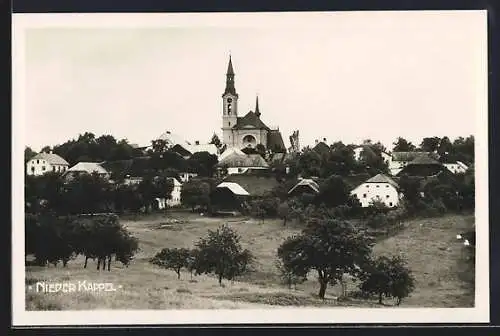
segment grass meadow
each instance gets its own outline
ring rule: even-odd
[[[291,289],[281,283],[275,265],[277,248],[286,237],[300,231],[300,227],[295,224],[288,224],[284,227],[281,220],[258,221],[243,217],[225,218],[211,218],[184,212],[124,217],[120,220],[139,240],[141,249],[128,268],[113,260],[110,271],[96,271],[96,263],[90,260],[87,268],[83,269],[84,259],[79,257],[69,262],[68,266],[26,267],[26,310],[83,310],[106,309],[195,309],[268,308],[288,306],[331,307],[380,307],[376,301],[357,299],[349,297],[339,300],[341,286],[329,286],[325,300],[317,299],[317,293],[319,288],[315,275],[311,274],[308,281]],[[405,228],[391,237],[380,239],[374,247],[374,253],[378,255],[404,254],[416,278],[416,287],[411,296],[403,300],[401,307],[472,307],[474,303],[474,291],[470,272],[466,263],[462,244],[456,240],[455,235],[473,226],[474,219],[473,215],[450,215],[438,218],[411,220],[404,223]],[[225,280],[222,287],[214,276],[192,276],[187,272],[183,272],[179,280],[174,271],[162,269],[149,263],[149,259],[161,249],[167,247],[193,247],[195,242],[210,229],[215,229],[223,223],[229,223],[242,237],[242,245],[252,251],[256,259],[254,272],[239,278],[233,282]],[[105,292],[77,291],[70,293],[49,293],[36,290],[36,282],[85,282],[112,283],[116,291]],[[348,291],[357,291],[357,283],[348,280]],[[390,306],[394,302],[387,298],[384,303]]]

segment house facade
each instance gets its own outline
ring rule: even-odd
[[[57,154],[51,153],[40,153],[36,155],[26,163],[26,174],[30,175],[39,176],[44,174],[48,172],[52,172],[63,173],[67,171],[69,167],[69,163]]]
[[[360,202],[362,207],[368,207],[375,201],[383,202],[387,207],[392,208],[398,206],[400,198],[399,187],[395,181],[383,174],[378,174],[358,186],[351,191],[351,195],[356,196]]]

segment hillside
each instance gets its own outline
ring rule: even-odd
[[[286,237],[299,231],[298,227],[283,226],[281,221],[271,220],[262,223],[244,218],[233,218],[226,220],[242,235],[242,244],[253,252],[257,259],[254,272],[231,283],[226,280],[221,288],[216,279],[209,276],[198,276],[191,278],[190,274],[184,272],[179,280],[173,271],[164,270],[149,264],[147,260],[163,247],[190,247],[210,229],[215,229],[224,221],[192,214],[179,213],[166,216],[160,215],[132,218],[122,218],[122,223],[139,238],[141,251],[129,267],[125,268],[119,263],[113,262],[111,272],[96,271],[94,262],[90,261],[87,269],[83,268],[84,259],[72,260],[66,269],[60,267],[27,267],[26,278],[26,306],[28,310],[51,309],[162,309],[247,308],[269,308],[289,305],[312,306],[344,306],[377,307],[377,303],[352,299],[340,302],[335,299],[339,292],[338,287],[328,287],[327,298],[324,302],[316,298],[318,287],[314,274],[308,281],[294,289],[290,290],[280,284],[275,270],[276,249]],[[473,216],[447,216],[439,219],[415,220],[407,223],[407,228],[394,236],[379,242],[374,249],[375,254],[405,254],[417,280],[415,292],[403,302],[401,306],[428,307],[468,307],[473,305],[473,294],[468,285],[460,276],[464,270],[461,245],[455,238],[456,234],[473,225]],[[66,281],[75,282],[81,280],[96,282],[111,282],[118,289],[114,292],[36,293],[34,286],[37,281],[61,282]],[[356,291],[355,284],[351,283],[348,288]]]

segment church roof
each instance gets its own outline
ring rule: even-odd
[[[244,117],[239,117],[238,116],[236,125],[233,126],[233,130],[234,129],[255,128],[260,129],[270,130],[260,119],[253,111],[249,111]]]
[[[273,152],[286,153],[286,148],[280,131],[278,130],[270,130],[268,134],[267,143],[267,147],[273,151]]]

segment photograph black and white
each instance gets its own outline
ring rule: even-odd
[[[92,323],[187,323],[448,322],[486,322],[488,318],[487,46],[485,11],[350,12],[158,14],[13,15],[14,164],[13,279],[14,320],[35,324],[85,321]]]

